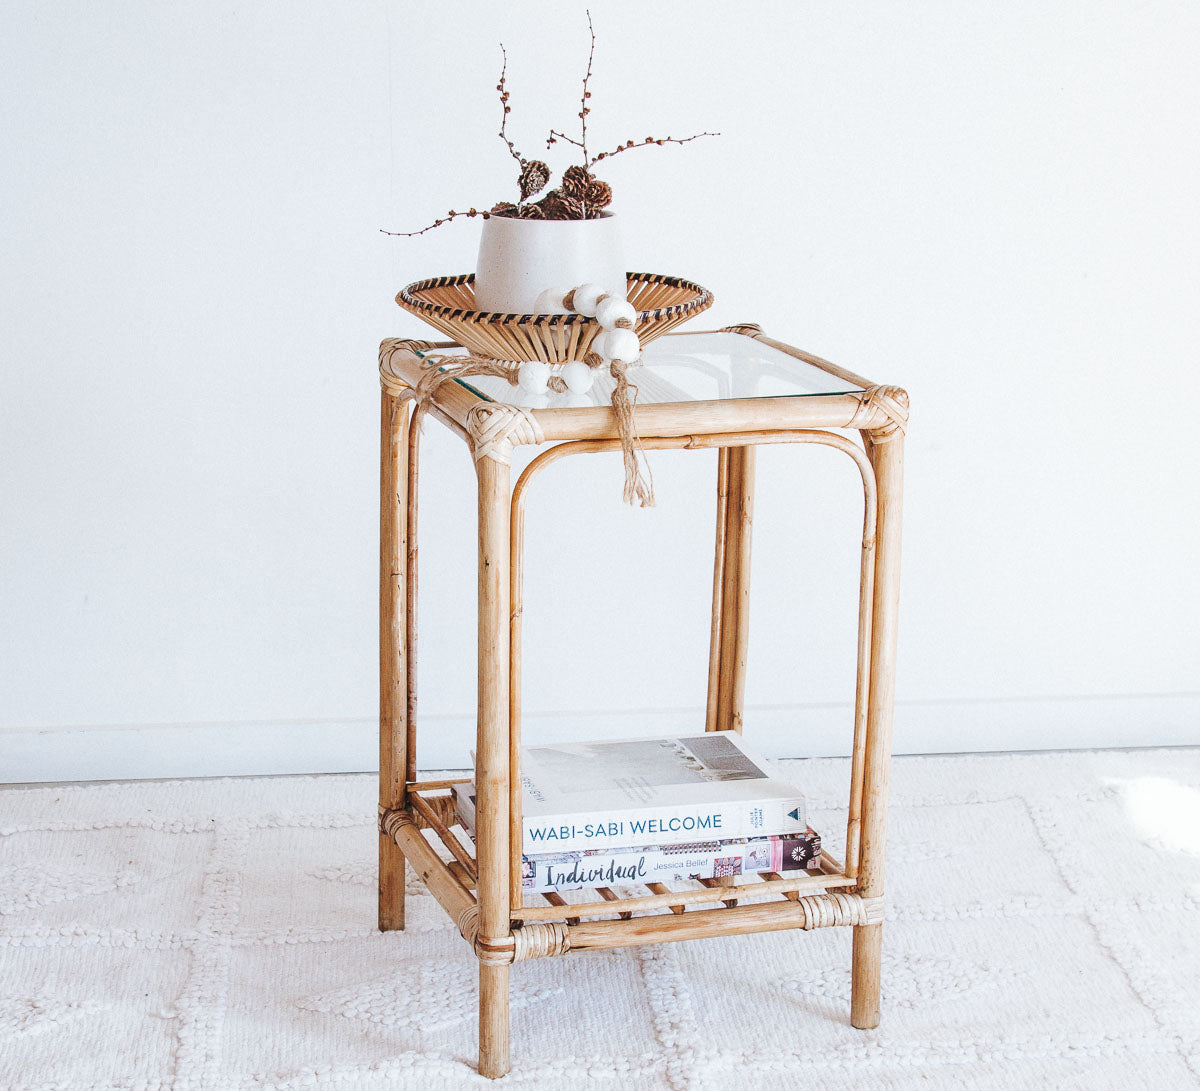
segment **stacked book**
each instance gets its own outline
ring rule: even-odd
[[[819,871],[820,839],[807,824],[803,795],[746,747],[740,735],[729,731],[673,738],[621,740],[530,747],[522,749],[523,887],[529,893],[710,878],[769,872]],[[469,834],[475,833],[475,788],[468,782],[453,787],[458,818]]]

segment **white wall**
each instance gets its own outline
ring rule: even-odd
[[[570,126],[587,45],[582,4],[6,3],[0,13],[0,347],[0,775],[9,780],[370,768],[376,679],[377,341],[425,331],[390,301],[405,281],[473,267],[476,224],[453,224],[415,240],[386,239],[376,229],[418,227],[451,207],[511,197],[510,160],[495,134],[498,40],[510,48],[511,134],[533,156],[547,128]],[[705,328],[742,320],[912,392],[896,749],[906,751],[1181,743],[1197,741],[1197,343],[1200,10],[1193,4],[1056,3],[692,6],[593,4],[599,35],[591,126],[597,141],[720,129],[721,139],[630,152],[609,167],[635,267],[689,275],[717,292]],[[654,458],[660,508],[623,510],[614,460],[553,471],[531,507],[526,689],[530,737],[695,726],[704,693],[714,458],[665,453]],[[853,473],[829,452],[766,451],[761,460],[748,721],[773,754],[844,752],[852,681]],[[436,429],[428,436],[421,645],[425,764],[465,764],[470,730],[473,587],[469,461]]]

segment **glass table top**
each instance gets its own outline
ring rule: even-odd
[[[749,336],[728,332],[663,335],[645,347],[641,361],[628,369],[629,380],[638,387],[638,404],[825,395],[859,391],[863,389]],[[540,409],[609,405],[615,382],[606,369],[598,369],[592,387],[586,394],[556,393],[530,395],[497,376],[471,376],[454,380],[486,400]]]

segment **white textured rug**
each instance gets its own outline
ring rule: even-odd
[[[540,960],[513,968],[513,1084],[574,1089],[584,1080],[620,1089],[852,1088],[1191,1088],[1200,1078],[1200,750],[896,760],[894,778],[882,1027],[865,1033],[848,1026],[849,931],[777,933]],[[364,776],[178,782],[0,791],[0,1085],[7,1089],[442,1088],[488,1085],[475,1074],[475,961],[433,900],[410,882],[409,931],[380,936],[374,929],[374,780]],[[813,818],[832,843],[845,788],[845,761],[796,762],[813,802]]]

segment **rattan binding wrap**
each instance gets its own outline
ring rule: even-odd
[[[541,360],[552,364],[583,359],[601,328],[596,320],[578,314],[524,315],[478,311],[474,309],[474,273],[423,280],[403,288],[395,302],[479,356],[508,361]],[[639,313],[635,328],[642,346],[712,306],[714,297],[710,291],[688,280],[659,274],[628,273],[627,298]]]

